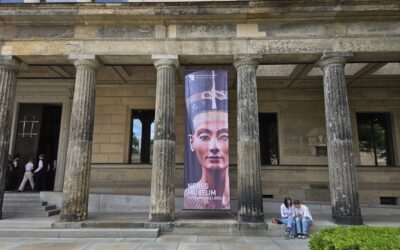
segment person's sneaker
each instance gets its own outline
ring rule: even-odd
[[[290,239],[294,239],[295,237],[295,235],[291,234],[289,236]]]
[[[300,234],[298,234],[297,238],[300,239],[302,239],[302,235]]]
[[[302,237],[302,239],[307,239],[308,237],[305,233]]]

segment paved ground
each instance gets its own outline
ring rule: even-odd
[[[298,239],[294,239],[288,240],[282,237],[265,237],[243,236],[190,236],[168,235],[163,235],[156,239],[94,239],[33,239],[11,238],[0,238],[0,250],[59,250],[93,250],[97,249],[112,250],[122,250],[126,249],[135,250],[200,250],[226,250],[230,249],[234,250],[238,249],[249,250],[256,250],[260,249],[267,250],[278,250],[287,249],[304,250],[308,249],[308,240]]]

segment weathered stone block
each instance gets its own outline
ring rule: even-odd
[[[110,142],[113,143],[125,143],[126,139],[130,138],[126,135],[111,135],[111,139]]]
[[[124,148],[123,145],[119,144],[100,144],[100,152],[103,153],[122,153],[124,152]]]
[[[123,163],[124,161],[124,155],[122,154],[109,154],[108,161],[108,162],[113,163]]]
[[[104,143],[109,143],[110,141],[110,135],[99,134],[95,134],[93,138],[93,143],[99,143],[97,144]]]
[[[125,126],[123,125],[119,125],[113,124],[115,125],[102,125],[101,133],[104,134],[125,134]]]
[[[112,116],[110,115],[95,115],[94,122],[97,124],[111,124],[111,120]]]
[[[125,124],[127,120],[127,115],[112,115],[112,119],[111,120],[112,124]]]
[[[127,112],[127,107],[125,106],[114,105],[110,105],[108,106],[103,106],[103,114],[109,114],[113,115],[118,114],[126,114]]]
[[[96,153],[94,154],[92,154],[92,163],[107,163],[108,161],[108,154],[100,153],[101,154]]]
[[[99,38],[154,38],[155,36],[155,27],[150,25],[115,25],[109,26],[101,26],[97,27],[96,36]]]
[[[236,36],[236,25],[232,24],[227,24],[225,25],[177,25],[176,33],[178,38],[199,37],[232,37]]]
[[[121,105],[121,97],[106,97],[100,96],[98,95],[98,91],[96,90],[97,97],[96,98],[96,105]]]

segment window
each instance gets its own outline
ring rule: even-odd
[[[393,156],[390,126],[390,117],[388,113],[356,113],[357,120],[358,136],[359,141],[360,155],[360,161],[361,165],[388,166],[393,165]]]
[[[278,139],[277,116],[275,113],[259,113],[259,131],[260,129],[259,135],[260,143],[261,165],[279,165]]]
[[[132,124],[131,128],[130,149],[130,163],[152,163],[152,149],[154,138],[154,110],[132,110]]]

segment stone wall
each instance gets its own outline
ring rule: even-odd
[[[281,201],[286,196],[290,196],[294,199],[299,199],[311,201],[322,201],[329,202],[330,198],[328,174],[328,170],[327,166],[313,166],[283,165],[278,167],[270,166],[263,166],[261,170],[263,195],[266,197],[272,197]],[[93,164],[91,174],[91,184],[90,189],[92,193],[105,194],[121,194],[144,195],[150,195],[151,171],[151,167],[147,165],[139,165]],[[357,167],[357,172],[360,200],[361,204],[380,204],[380,197],[396,197],[400,202],[400,191],[397,184],[400,183],[400,168],[383,167],[379,168],[371,167]],[[175,178],[176,196],[181,197],[183,194],[184,178],[183,171],[183,165],[177,165]],[[231,198],[237,200],[237,168],[233,165],[230,169],[230,176]]]
[[[318,142],[318,137],[323,136],[322,140],[326,143],[326,132],[322,89],[267,89],[259,88],[258,94],[259,102],[259,112],[275,112],[278,116],[278,122],[280,165],[326,165],[328,159],[324,156],[317,156],[315,146]],[[129,152],[129,141],[131,121],[131,109],[154,109],[155,101],[155,86],[101,85],[97,87],[93,155],[93,163],[128,163]],[[395,147],[399,138],[400,89],[354,89],[349,89],[350,109],[352,121],[356,163],[360,163],[355,112],[389,112],[391,116],[393,141],[396,162],[398,162],[399,148]],[[184,154],[184,121],[185,117],[184,98],[184,85],[177,85],[176,92],[176,108],[177,112],[176,123],[177,138],[176,143],[176,164],[183,164]],[[236,91],[230,90],[229,95],[230,163],[236,165]]]

